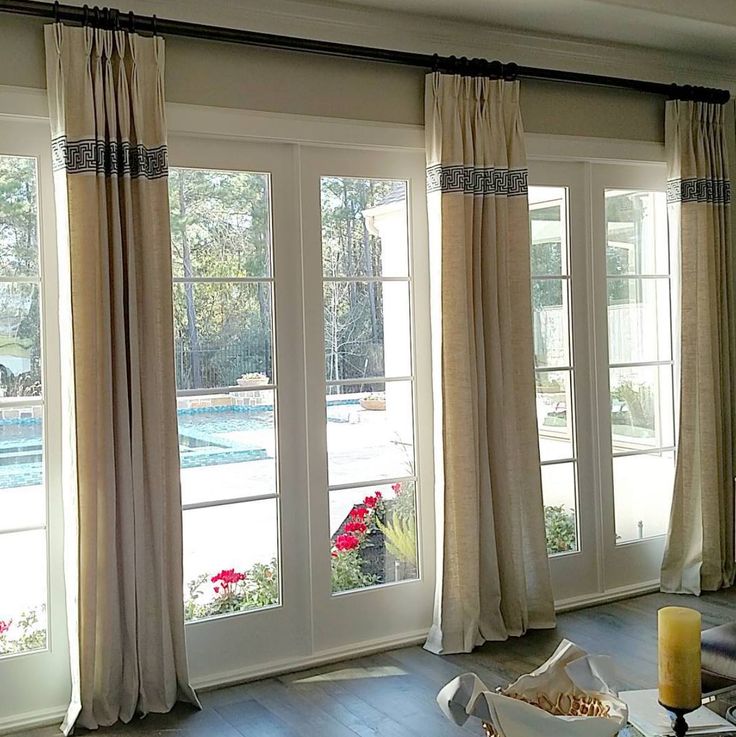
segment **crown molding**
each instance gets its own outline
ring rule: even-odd
[[[736,65],[699,56],[692,56],[641,47],[539,34],[397,12],[292,0],[270,0],[268,4],[253,0],[210,0],[206,3],[193,0],[128,0],[124,8],[143,14],[151,14],[195,22],[354,44],[398,49],[422,53],[489,58],[515,62],[524,65],[643,79],[659,82],[723,87],[736,91]],[[83,5],[82,0],[72,0],[73,4]]]

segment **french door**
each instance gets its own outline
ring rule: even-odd
[[[675,314],[677,274],[675,254],[670,254],[667,236],[664,166],[648,165],[531,162],[530,171],[530,221],[537,408],[547,539],[556,600],[564,605],[633,591],[657,583],[669,518],[675,464]]]
[[[170,192],[177,394],[183,501],[185,598],[189,660],[195,684],[221,683],[419,636],[430,625],[433,590],[431,479],[431,403],[417,401],[428,392],[427,321],[415,318],[426,311],[428,279],[424,245],[423,161],[420,153],[393,153],[286,144],[175,137],[170,142]]]

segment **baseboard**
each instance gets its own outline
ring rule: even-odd
[[[269,662],[231,671],[217,673],[193,679],[192,684],[196,689],[207,690],[228,685],[233,685],[292,672],[296,672],[331,663],[422,643],[426,640],[428,630],[418,630],[397,636],[372,640],[341,647],[320,651],[301,658]]]
[[[67,711],[67,705],[33,711],[0,718],[0,734],[4,735],[19,731],[54,725],[60,726]]]
[[[621,587],[601,592],[560,600],[555,602],[555,609],[557,613],[561,613],[574,610],[620,600],[649,593],[660,591],[660,582],[656,580],[630,586]]]

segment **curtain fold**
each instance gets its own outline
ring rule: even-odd
[[[425,647],[436,653],[468,652],[481,643],[523,634],[529,628],[554,628],[555,618],[546,545],[536,416],[532,326],[527,168],[517,82],[437,74],[427,75],[425,94],[428,202],[432,279],[438,541],[438,570],[434,622]]]
[[[662,591],[695,594],[732,585],[734,578],[734,445],[736,348],[734,298],[735,272],[731,247],[730,179],[723,105],[674,100],[667,102],[665,135],[668,164],[667,194],[671,248],[680,258],[680,402],[676,473],[669,531],[661,574]]]
[[[64,362],[70,382],[64,396],[66,446],[67,516],[79,539],[67,545],[73,680],[72,700],[63,728],[67,734],[75,724],[89,728],[130,720],[136,714],[168,711],[177,700],[199,703],[189,683],[185,645],[182,582],[182,530],[174,367],[166,134],[163,87],[164,43],[162,38],[56,24],[45,27],[47,75],[60,238],[69,283],[60,290],[68,295],[68,326],[74,353]]]

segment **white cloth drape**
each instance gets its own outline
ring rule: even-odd
[[[736,272],[731,249],[730,181],[723,105],[669,100],[666,110],[666,143],[668,163],[668,202],[671,248],[680,258],[680,411],[675,484],[668,538],[661,574],[661,588],[666,592],[696,593],[732,585],[734,578],[734,444],[736,348],[734,296]]]
[[[136,714],[168,711],[178,699],[198,703],[189,684],[185,645],[182,585],[182,529],[173,349],[171,269],[163,81],[164,40],[57,24],[45,27],[47,73],[62,257],[69,279],[62,292],[69,296],[67,329],[74,353],[65,366],[67,518],[68,579],[73,695],[63,730],[68,732],[75,723],[88,728],[129,720]]]
[[[483,642],[522,634],[529,628],[553,627],[555,620],[546,546],[535,407],[526,154],[518,98],[518,83],[438,74],[428,75],[425,94],[428,195],[433,302],[433,336],[437,457],[438,575],[434,623],[425,647],[437,653],[467,652]]]

